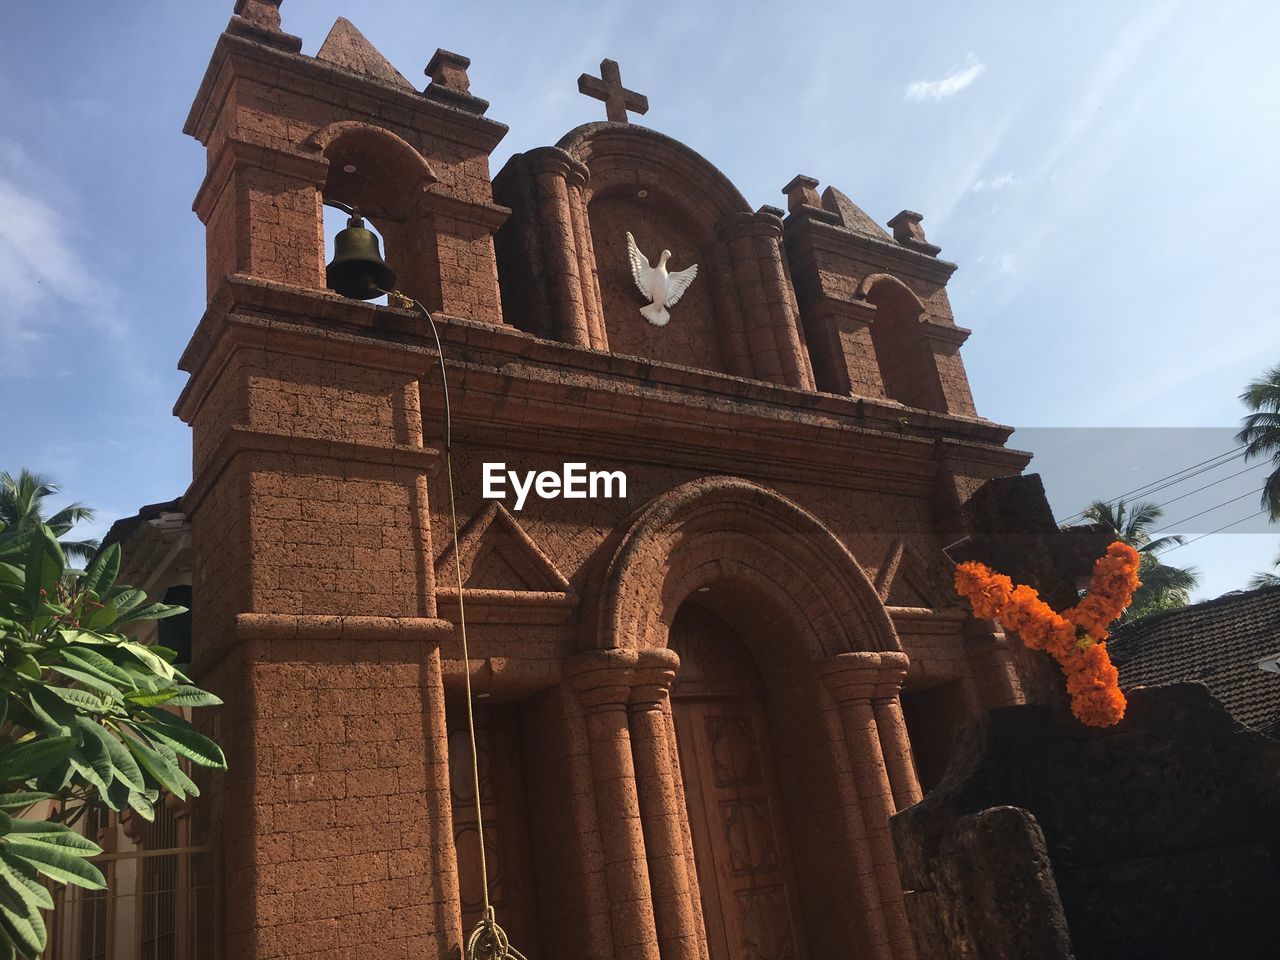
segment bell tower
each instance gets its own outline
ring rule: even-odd
[[[207,784],[202,813],[223,852],[223,956],[228,960],[308,955],[456,956],[462,934],[447,771],[448,753],[440,645],[452,635],[451,624],[437,616],[427,481],[440,466],[429,432],[439,420],[435,360],[416,314],[360,304],[326,289],[323,203],[352,207],[380,232],[400,288],[440,315],[502,327],[492,236],[508,212],[492,201],[488,156],[507,130],[468,89],[466,58],[440,50],[430,60],[426,90],[418,91],[347,21],[339,19],[314,58],[280,26],[279,0],[240,0],[219,38],[184,129],[207,148],[207,172],[193,206],[207,230],[208,306],[179,364],[190,376],[174,411],[193,428],[193,483],[182,504],[194,527],[194,673],[225,699],[212,731],[227,750],[230,773]]]

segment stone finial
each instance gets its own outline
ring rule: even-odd
[[[819,184],[817,179],[802,174],[794,177],[787,185],[782,188],[782,193],[787,196],[788,212],[794,212],[801,206],[821,208],[821,201],[816,189]]]
[[[628,111],[642,115],[648,112],[648,101],[646,96],[627,89],[622,85],[618,63],[610,59],[603,59],[600,65],[601,77],[597,78],[584,73],[578,78],[578,88],[580,93],[605,102],[607,119],[612,122],[628,123]]]
[[[438,48],[423,71],[432,79],[422,94],[427,98],[474,113],[483,115],[489,106],[488,102],[471,94],[468,71],[471,61],[468,57]]]
[[[281,17],[279,9],[282,0],[237,0],[234,10],[235,15],[261,29],[277,32],[281,31]]]
[[[282,0],[236,0],[233,17],[228,25],[228,32],[247,37],[255,41],[293,52],[300,52],[303,40],[282,31],[280,7]]]
[[[343,17],[338,17],[316,55],[317,59],[388,84],[412,90],[412,86],[350,21]]]
[[[899,244],[934,257],[941,251],[940,247],[927,241],[921,223],[923,219],[922,215],[916,212],[908,210],[904,210],[888,221],[888,225],[892,231],[894,238]]]
[[[458,93],[469,93],[470,85],[467,71],[471,63],[470,58],[442,49],[437,49],[427,65],[424,72],[430,77],[432,85],[441,87]]]

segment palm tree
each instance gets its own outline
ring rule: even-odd
[[[78,540],[70,541],[62,539],[76,523],[93,519],[94,511],[81,503],[72,503],[48,517],[44,517],[45,501],[59,492],[59,486],[47,477],[29,471],[23,468],[16,479],[10,473],[0,471],[0,521],[6,529],[19,530],[34,529],[42,523],[50,527],[57,537],[68,558],[87,562],[94,556],[100,545],[98,540]]]
[[[1242,428],[1235,438],[1238,442],[1245,445],[1245,461],[1261,456],[1270,458],[1275,467],[1263,486],[1261,504],[1268,511],[1272,521],[1280,520],[1280,364],[1264,372],[1260,378],[1252,382],[1240,396],[1240,400],[1253,411],[1242,420]]]
[[[1184,543],[1182,536],[1152,537],[1152,529],[1163,515],[1162,509],[1157,505],[1144,501],[1128,504],[1121,500],[1113,504],[1096,500],[1085,512],[1085,519],[1110,525],[1116,532],[1117,538],[1138,550],[1141,562],[1139,576],[1143,584],[1135,593],[1131,604],[1121,619],[1125,622],[1162,610],[1185,606],[1190,602],[1190,593],[1199,583],[1199,572],[1193,567],[1178,567],[1162,563],[1157,554]]]
[[[1255,589],[1274,586],[1280,586],[1280,574],[1269,571],[1264,571],[1256,574],[1249,580],[1249,589]],[[1275,568],[1280,568],[1280,555],[1277,555],[1272,565]]]

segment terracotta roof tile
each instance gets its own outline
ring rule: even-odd
[[[1280,675],[1262,671],[1257,662],[1280,651],[1280,587],[1265,588],[1228,594],[1212,600],[1144,618],[1117,630],[1108,648],[1119,670],[1122,689],[1179,681],[1204,682],[1239,722],[1264,732],[1280,735]]]

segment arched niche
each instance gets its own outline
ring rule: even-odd
[[[615,352],[797,386],[812,387],[812,376],[801,340],[795,299],[782,257],[780,219],[770,212],[753,213],[745,198],[715,166],[684,144],[646,128],[620,123],[594,123],[572,130],[556,147],[581,173],[576,198],[570,190],[568,206],[579,205],[574,233],[587,329],[598,331],[591,343]],[[655,266],[663,249],[672,251],[668,269],[682,270],[697,262],[699,274],[675,308],[667,326],[652,326],[638,311],[647,301],[633,282],[625,233],[632,232],[641,251]]]
[[[850,793],[853,772],[835,708],[821,678],[824,667],[842,654],[871,659],[901,655],[898,638],[873,586],[850,553],[817,518],[780,494],[745,479],[714,477],[685,483],[649,503],[607,549],[586,599],[580,644],[586,648],[638,651],[664,647],[679,654],[670,709],[712,960],[745,955],[742,939],[777,944],[777,956],[812,957],[833,955],[870,937],[860,908],[851,910],[851,894],[874,861],[857,839],[864,822]],[[737,778],[728,767],[758,768],[759,776]],[[838,865],[832,867],[831,851],[840,850]]]
[[[605,123],[578,127],[557,144],[588,170],[584,198],[595,262],[601,317],[610,351],[741,375],[752,375],[731,264],[720,230],[736,216],[752,213],[745,199],[720,171],[693,150],[662,134],[636,126]],[[632,232],[641,251],[655,266],[663,249],[672,251],[668,269],[683,270],[696,262],[699,275],[673,310],[671,323],[656,328],[641,316],[638,309],[647,302],[637,289],[631,273],[625,233]]]
[[[590,591],[580,644],[585,648],[641,649],[663,647],[677,610],[690,596],[747,636],[758,634],[759,623],[771,623],[782,640],[767,649],[752,650],[766,676],[772,667],[794,667],[851,651],[899,651],[901,646],[888,615],[871,581],[839,539],[818,519],[784,496],[748,480],[713,476],[683,484],[646,505],[616,542]]]
[[[876,308],[871,324],[871,338],[886,397],[906,405],[946,413],[947,404],[936,364],[924,327],[926,308],[917,295],[904,283],[892,275],[881,273],[868,276],[859,287],[859,297]]]
[[[397,274],[397,287],[437,310],[440,299],[440,270],[435,227],[425,199],[438,177],[428,161],[415,147],[393,132],[373,124],[359,121],[342,121],[328,125],[309,138],[308,145],[320,151],[329,164],[322,189],[323,197],[353,207],[375,227],[385,240],[384,258]]]

